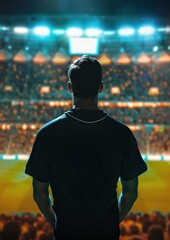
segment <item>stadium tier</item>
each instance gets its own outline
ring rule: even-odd
[[[0,62],[0,90],[1,100],[70,100],[70,95],[67,90],[67,73],[68,65],[58,65],[50,63],[38,64],[28,63]],[[118,101],[169,101],[170,97],[170,94],[168,90],[170,75],[170,63],[166,63],[164,64],[143,64],[145,65],[138,64],[118,65],[112,64],[103,67],[103,79],[105,86],[103,93],[99,96],[101,100]]]
[[[71,108],[71,97],[67,90],[67,71],[68,65],[55,65],[51,63],[40,64],[30,63],[22,63],[4,62],[0,64],[0,95],[1,93],[0,109],[1,137],[0,154],[28,154],[30,153],[34,138],[38,129],[38,124],[43,124],[62,114],[66,109]],[[134,131],[142,154],[156,154],[165,155],[170,154],[170,140],[168,136],[169,132],[170,107],[168,86],[170,77],[169,64],[153,64],[147,65],[133,64],[121,66],[112,64],[108,66],[104,66],[103,78],[105,85],[104,91],[100,96],[101,101],[99,105],[114,118],[128,125],[161,125],[161,127],[151,127],[152,131],[145,126]],[[26,124],[35,125],[35,127],[32,131]],[[10,129],[6,128],[4,124],[9,124]],[[134,105],[136,101],[139,105]],[[123,103],[128,103],[124,107]]]
[[[42,64],[4,62],[0,64],[0,92],[1,96],[0,105],[0,121],[1,125],[0,132],[0,142],[1,140],[0,151],[1,154],[29,154],[36,134],[38,130],[38,124],[43,124],[62,114],[66,109],[71,108],[71,97],[67,90],[67,71],[68,65],[55,65],[48,63]],[[168,90],[170,75],[170,71],[169,64],[155,64],[147,65],[133,64],[121,66],[112,64],[108,66],[104,66],[103,74],[103,78],[105,85],[104,91],[100,96],[101,101],[99,105],[114,118],[128,125],[145,125],[143,127],[134,131],[142,154],[149,154],[166,155],[170,154],[170,144],[169,131],[170,107],[169,100],[170,94]],[[35,127],[32,131],[26,124],[35,125]],[[148,130],[147,123],[157,127],[151,127],[152,130]],[[5,128],[6,124],[9,124],[9,128]],[[124,107],[123,103],[128,103]]]
[[[21,124],[28,123],[39,123],[43,124],[61,115],[65,111],[69,108],[71,108],[71,102],[62,102],[67,106],[56,106],[55,102],[28,102],[20,101],[18,102],[0,102],[0,108],[2,112],[1,113],[0,123],[5,123],[9,124],[16,123],[23,123]],[[134,107],[134,106],[127,103],[131,106],[123,106],[121,107],[114,104],[108,104],[110,105],[101,107],[111,116],[119,121],[124,122],[127,124],[165,124],[169,124],[170,115],[170,111],[166,111],[169,107],[159,106],[155,107],[153,102],[153,107],[143,106]]]

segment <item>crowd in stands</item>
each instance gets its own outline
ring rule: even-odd
[[[0,129],[0,154],[30,154],[35,136],[38,130],[37,125],[33,130],[28,127],[24,128],[20,127],[25,124],[43,124],[57,117],[69,108],[71,108],[71,104],[68,106],[57,106],[49,105],[50,101],[71,101],[71,96],[67,90],[67,75],[68,65],[56,65],[50,62],[43,64],[36,64],[31,62],[23,63],[16,63],[11,60],[6,62],[0,62],[0,124],[10,124],[10,128],[4,130]],[[108,66],[103,66],[103,79],[105,84],[104,91],[100,95],[101,100],[111,102],[142,101],[146,102],[151,101],[155,102],[160,101],[168,102],[170,98],[170,94],[168,86],[170,79],[170,64],[138,64],[120,65],[112,64]],[[137,125],[150,124],[167,125],[166,129],[157,130],[154,128],[149,132],[146,127],[134,131],[138,144],[142,154],[170,154],[170,140],[169,136],[170,128],[168,127],[170,116],[170,112],[169,107],[158,106],[156,107],[114,107],[104,106],[103,109],[111,116],[117,120],[127,125]],[[152,87],[157,87],[160,93],[151,95],[148,90]],[[117,88],[117,93],[113,92],[113,87]],[[15,127],[20,124],[21,126]]]
[[[28,125],[22,124],[24,125],[20,125],[12,126],[8,129],[4,130],[0,128],[0,154],[30,154],[34,140],[39,128],[40,128],[40,125]],[[152,127],[152,128],[148,130],[146,126],[141,126],[141,128],[136,130],[131,129],[137,141],[140,150],[142,154],[151,154],[166,155],[170,154],[170,127]]]
[[[65,111],[71,107],[62,107],[50,106],[48,102],[46,103],[37,102],[25,103],[14,105],[10,102],[8,103],[0,103],[0,110],[1,108],[0,117],[0,123],[6,122],[7,123],[45,123],[61,115]],[[152,107],[154,108],[148,107],[133,108],[121,107],[123,108],[117,107],[103,107],[101,108],[111,116],[119,121],[123,122],[127,124],[169,124],[170,115],[170,111],[169,111],[164,107]]]
[[[47,223],[42,215],[38,214],[24,213],[18,214],[0,214],[0,240],[54,240],[53,235],[53,231],[49,224]]]
[[[57,65],[50,63],[41,64],[27,63],[17,63],[8,61],[10,62],[0,62],[0,94],[2,98],[6,100],[8,99],[15,100],[23,99],[32,100],[32,99],[63,100],[70,99],[70,95],[67,90],[67,75],[68,65]],[[122,65],[111,65],[103,67],[103,78],[105,85],[104,91],[100,96],[102,100],[129,101],[168,101],[170,96],[168,89],[170,74],[170,70],[169,63],[165,64],[148,64],[142,65],[138,64]],[[154,94],[149,93],[151,87],[157,87],[159,92]],[[112,87],[119,87],[120,93],[116,94],[112,92]],[[45,90],[41,87],[49,87]]]
[[[59,116],[72,106],[52,106],[47,102],[23,102],[20,104],[12,104],[12,102],[0,103],[0,124],[10,124],[10,129],[5,129],[5,131],[0,128],[0,154],[30,154],[32,147],[33,142],[37,132],[40,127],[39,124],[43,125],[49,121]],[[146,107],[138,108],[102,107],[102,109],[115,119],[127,125],[132,126],[130,125],[140,126],[140,129],[133,131],[138,143],[138,145],[143,155],[144,154],[165,154],[165,155],[170,153],[170,126],[168,126],[170,117],[170,112],[163,107],[158,107],[154,108]],[[146,124],[160,125],[160,128],[156,128],[152,127],[149,131]],[[35,124],[35,126],[32,130],[30,127],[21,127],[25,125]],[[163,126],[167,124],[164,128]]]
[[[106,110],[110,116],[111,116],[119,121],[123,122],[127,124],[169,124],[170,115],[170,111],[167,111],[167,109],[163,107],[158,107],[154,108],[150,107],[132,108],[113,108],[107,107]]]
[[[25,213],[21,213],[15,214],[13,213],[9,214],[5,214],[1,213],[0,216],[0,240],[53,240],[53,230],[41,214]],[[165,215],[158,211],[150,214],[130,213],[120,225],[120,240],[170,240],[170,214]]]
[[[169,95],[168,88],[170,76],[170,71],[169,64],[164,64],[160,65],[158,64],[136,65],[132,64],[125,66],[116,66],[104,67],[104,72],[105,94],[105,98],[114,100],[119,101],[119,100],[124,101],[168,101],[169,99]],[[114,86],[118,86],[120,89],[120,94],[115,95],[111,95],[110,89]],[[150,95],[148,90],[152,87],[158,87],[159,91],[159,95]]]
[[[170,214],[169,214],[165,217],[161,212],[157,211],[150,214],[146,214],[136,213],[137,214],[132,213],[128,215],[125,219],[120,225],[120,240],[169,240],[170,238]]]

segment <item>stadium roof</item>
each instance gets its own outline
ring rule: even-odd
[[[18,0],[13,1],[9,0],[1,0],[0,15],[16,15],[48,14],[52,14],[56,15],[57,14],[62,15],[68,14],[100,15],[125,16],[132,16],[156,18],[170,18],[170,11],[169,13],[170,5],[170,1],[168,0],[160,1],[162,0],[152,1],[154,0],[147,1],[149,0],[118,0],[120,1],[114,0],[87,0],[83,1],[77,0],[46,0],[41,0],[37,1],[33,0],[26,1]]]
[[[22,15],[24,14],[16,15],[6,15],[0,14],[0,28],[3,26],[19,26],[32,27],[38,25],[43,25],[55,28],[67,28],[72,27],[89,28],[94,27],[98,28],[102,28],[106,30],[117,29],[123,27],[131,27],[138,28],[142,25],[152,25],[156,27],[169,27],[170,23],[170,19],[162,18],[138,16],[124,16],[126,15],[118,16],[110,16],[104,15],[100,16],[83,14],[85,15],[76,14],[78,15],[71,14],[63,15],[58,14],[53,15],[48,14],[44,15],[34,14]]]

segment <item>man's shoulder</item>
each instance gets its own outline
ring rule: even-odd
[[[60,126],[63,125],[67,117],[65,113],[60,116],[54,119],[53,119],[50,121],[46,123],[40,128],[38,132],[39,134],[43,134],[44,132],[44,134],[50,131],[52,131],[58,127],[62,127]]]
[[[112,126],[120,131],[127,133],[130,131],[131,131],[129,127],[129,126],[122,122],[116,119],[111,117],[111,116],[108,115],[108,120],[109,118],[110,124],[109,123],[110,127],[112,124]]]

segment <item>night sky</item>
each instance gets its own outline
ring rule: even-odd
[[[100,15],[125,16],[140,17],[149,17],[170,19],[170,0],[154,0],[156,1],[150,0],[111,0],[0,0],[0,15],[23,15],[42,14],[57,15],[69,14]]]

